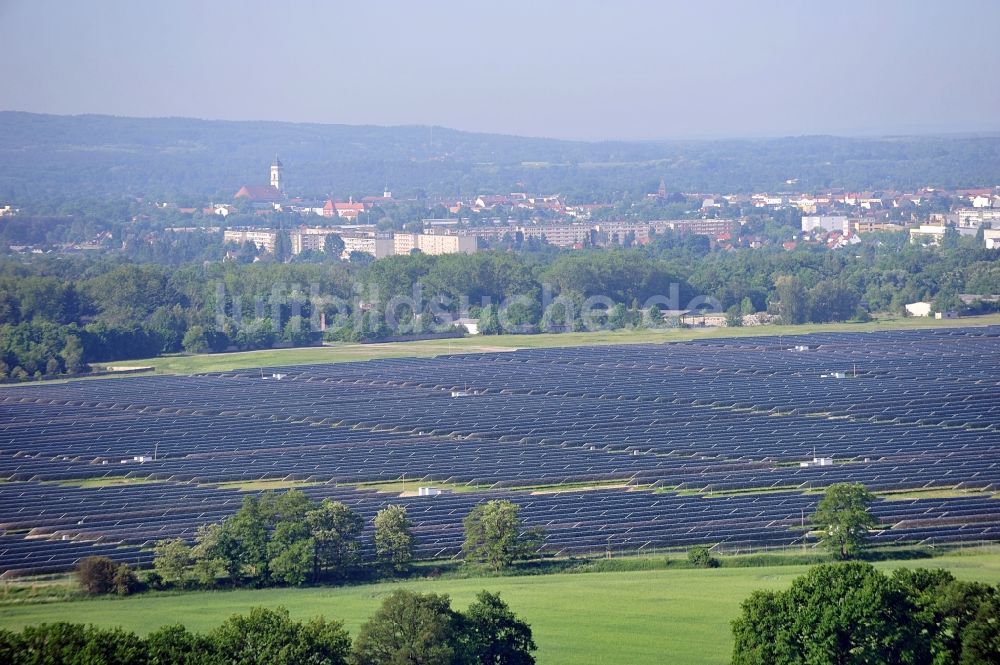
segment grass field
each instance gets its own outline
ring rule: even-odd
[[[540,348],[619,344],[657,343],[707,338],[805,334],[815,332],[866,332],[879,330],[933,328],[980,325],[1000,325],[1000,314],[938,321],[924,318],[885,318],[866,323],[814,324],[791,326],[770,326],[735,328],[646,329],[557,334],[480,336],[462,338],[374,344],[331,344],[321,347],[267,350],[224,354],[172,355],[149,359],[114,363],[121,366],[153,366],[158,373],[184,374],[266,366],[357,361],[379,358],[433,356],[451,353],[467,353],[515,350],[521,348]]]
[[[740,602],[756,589],[788,587],[792,579],[806,571],[805,565],[747,568],[691,569],[563,574],[515,577],[428,580],[334,588],[285,589],[205,592],[27,605],[0,605],[0,626],[17,629],[27,624],[63,620],[121,627],[143,633],[162,625],[181,622],[198,631],[209,630],[231,614],[245,611],[254,606],[286,606],[294,617],[302,619],[318,615],[342,619],[353,635],[391,589],[400,588],[451,594],[455,608],[465,608],[482,588],[496,591],[533,626],[540,665],[628,663],[632,664],[723,665],[731,656],[730,621],[738,614]],[[995,549],[951,554],[929,560],[878,563],[881,569],[901,567],[944,567],[962,578],[1000,584],[1000,554]]]

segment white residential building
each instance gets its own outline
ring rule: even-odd
[[[940,244],[946,233],[949,227],[942,225],[930,225],[926,224],[910,230],[910,239],[912,243]]]
[[[342,255],[343,259],[349,258],[350,254],[355,251],[369,254],[378,259],[394,255],[393,239],[389,237],[372,236],[342,236],[345,246]]]
[[[991,224],[995,227],[1000,227],[1000,209],[994,208],[963,208],[956,211],[957,218],[959,227],[972,228],[978,228],[982,226]]]
[[[983,229],[985,247],[988,249],[1000,249],[1000,229]]]
[[[393,246],[395,255],[404,255],[416,250],[429,255],[438,255],[458,253],[472,254],[478,250],[478,242],[476,236],[464,235],[420,234],[396,233],[393,237]]]
[[[849,224],[848,217],[844,216],[803,216],[801,220],[801,230],[804,232],[812,232],[818,229],[828,232],[836,231],[842,233],[848,233],[849,229]]]
[[[225,229],[223,239],[225,243],[234,243],[241,246],[248,241],[253,242],[260,250],[273,253],[276,244],[277,232],[272,230],[262,229]]]

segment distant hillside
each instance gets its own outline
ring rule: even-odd
[[[63,199],[134,195],[179,199],[228,198],[241,184],[266,182],[268,165],[276,153],[284,162],[289,193],[308,196],[375,194],[387,183],[397,195],[461,195],[512,191],[559,192],[580,200],[653,191],[662,177],[671,191],[725,192],[787,189],[785,179],[798,178],[797,190],[839,187],[855,190],[943,186],[980,186],[1000,183],[1000,137],[902,137],[871,139],[812,137],[754,140],[592,143],[471,133],[433,127],[386,127],[254,122],[209,121],[173,118],[148,119],[102,116],[58,116],[0,111],[0,202],[21,203],[43,198]]]

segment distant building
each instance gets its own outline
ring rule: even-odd
[[[784,198],[780,196],[770,196],[766,194],[755,194],[751,196],[751,201],[754,206],[758,208],[769,207],[778,207],[784,204]]]
[[[891,222],[869,219],[850,219],[848,222],[850,233],[861,234],[876,232],[901,232],[906,230],[905,226]]]
[[[873,209],[882,207],[883,202],[880,198],[870,194],[849,193],[844,196],[842,200],[845,205],[860,207],[866,209]]]
[[[910,229],[910,241],[914,243],[933,244],[940,244],[946,234],[949,227],[942,225],[934,225],[924,224],[914,229]]]
[[[454,326],[463,326],[471,336],[479,334],[479,319],[469,318],[459,318],[454,321]]]
[[[649,223],[645,223],[630,221],[610,221],[596,224],[594,229],[605,242],[612,244],[623,244],[627,238],[632,237],[632,241],[637,244],[644,244],[648,242],[655,227]]]
[[[789,204],[796,207],[804,213],[813,214],[817,212],[818,202],[815,198],[807,196],[803,196],[796,199],[789,199]]]
[[[289,235],[292,255],[296,255],[306,251],[325,251],[325,246],[326,238],[330,235],[338,234],[338,229],[319,227],[305,227],[292,231]]]
[[[276,156],[274,161],[270,167],[270,185],[244,185],[234,194],[233,199],[246,199],[254,203],[277,203],[284,200],[284,195],[282,173],[283,166]]]
[[[252,202],[257,203],[273,203],[280,202],[283,198],[280,192],[269,185],[264,186],[244,185],[234,195],[233,199],[247,199]]]
[[[957,219],[957,225],[961,228],[977,228],[991,224],[995,227],[1000,227],[1000,208],[963,208],[956,211]]]
[[[538,239],[543,239],[550,245],[561,247],[571,247],[589,244],[592,238],[593,227],[585,224],[570,224],[566,225],[549,225],[527,226],[516,229],[523,234],[525,239],[533,238]]]
[[[967,237],[973,237],[979,232],[977,227],[938,225],[934,225],[920,225],[918,228],[910,229],[910,239],[912,243],[933,244],[938,245],[949,231],[952,231],[960,236]]]
[[[394,255],[406,255],[416,250],[429,255],[438,255],[460,253],[472,254],[478,250],[477,238],[473,236],[460,235],[419,234],[397,233],[393,235]]]
[[[922,301],[920,302],[910,303],[905,305],[905,310],[909,316],[920,317],[929,317],[931,314],[931,303]]]
[[[481,210],[491,210],[499,206],[505,206],[510,205],[511,201],[510,197],[498,195],[484,195],[476,198],[474,202],[475,207]]]
[[[693,219],[671,220],[649,222],[657,232],[670,230],[714,237],[722,233],[734,233],[740,229],[740,221],[733,219],[718,219],[708,218],[706,219]]]
[[[226,229],[223,238],[224,243],[234,243],[240,246],[244,245],[248,241],[252,242],[261,250],[269,253],[273,253],[276,245],[277,232],[272,230],[250,229]]]
[[[405,255],[415,249],[430,255],[457,253],[475,253],[478,248],[477,237],[464,235],[398,234],[377,234],[371,226],[338,226],[334,227],[301,227],[288,232],[291,254],[296,255],[306,251],[325,251],[326,237],[337,234],[345,243],[341,258],[348,258],[353,251],[369,254],[378,259],[394,255]],[[271,229],[226,229],[224,233],[224,242],[242,245],[248,241],[253,242],[262,251],[273,253],[279,231]]]
[[[283,195],[284,193],[282,174],[283,165],[276,154],[275,158],[270,167],[270,186]]]
[[[1000,229],[983,229],[985,247],[988,249],[996,249],[1000,248]]]
[[[697,327],[727,327],[726,315],[724,313],[692,310],[680,316],[680,321],[682,325]]]
[[[611,204],[581,204],[579,205],[565,206],[564,213],[568,216],[580,219],[590,218],[593,214],[596,211],[613,207]]]
[[[845,234],[849,232],[849,221],[847,216],[803,216],[801,220],[801,229],[803,232],[810,233],[819,229],[826,232],[831,232],[836,231]]]
[[[421,220],[424,229],[437,230],[448,228],[456,228],[462,225],[459,218],[426,218]]]
[[[664,178],[660,180],[659,186],[656,192],[647,194],[647,198],[655,199],[662,202],[666,200],[669,196]]]
[[[393,239],[390,237],[372,235],[370,236],[342,236],[345,246],[342,256],[342,258],[348,258],[352,252],[360,252],[369,254],[378,259],[394,255],[394,250]]]
[[[353,197],[346,201],[335,201],[330,199],[325,202],[323,209],[323,216],[330,218],[336,217],[351,220],[356,220],[361,213],[368,211],[368,207],[364,202],[358,203],[354,202]]]
[[[994,294],[959,294],[959,298],[962,303],[967,306],[971,306],[978,302],[987,303],[1000,303],[1000,295]]]

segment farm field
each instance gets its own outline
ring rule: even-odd
[[[219,354],[173,355],[141,360],[119,362],[114,365],[154,367],[157,373],[178,374],[222,371],[263,366],[342,362],[399,357],[426,357],[452,353],[476,353],[533,348],[674,342],[727,337],[747,337],[781,335],[799,335],[818,332],[868,332],[882,330],[928,329],[1000,324],[1000,313],[953,320],[936,320],[924,318],[884,318],[865,323],[819,324],[725,328],[649,329],[554,334],[483,336],[450,339],[368,344],[331,343],[320,347],[308,347]]]
[[[391,590],[402,587],[419,592],[450,593],[455,608],[465,608],[481,588],[499,592],[512,608],[532,625],[538,647],[538,662],[543,665],[626,663],[632,664],[723,665],[729,661],[732,642],[728,623],[738,614],[740,603],[755,589],[783,589],[808,567],[795,565],[747,568],[690,569],[564,574],[512,577],[426,580],[335,588],[280,589],[197,592],[23,605],[0,605],[0,627],[16,629],[28,624],[57,621],[89,622],[103,626],[119,626],[142,634],[171,623],[182,623],[195,630],[207,631],[232,614],[244,612],[254,606],[284,606],[298,620],[319,615],[343,620],[353,635]],[[877,563],[880,569],[889,570],[900,567],[943,567],[963,579],[1000,583],[1000,555],[994,547],[921,560]]]
[[[880,495],[871,508],[879,526],[871,536],[876,546],[1000,541],[999,485],[1000,407],[995,397],[1000,375],[1000,327],[950,328],[700,339],[670,344],[585,346],[273,367],[201,374],[141,376],[125,380],[39,384],[0,391],[0,537],[0,574],[5,578],[70,571],[82,557],[100,554],[138,566],[149,565],[156,542],[178,537],[191,541],[200,525],[223,520],[237,509],[247,492],[299,488],[312,499],[342,501],[370,524],[376,512],[390,504],[405,506],[415,527],[418,559],[452,558],[462,548],[461,520],[479,503],[500,497],[517,502],[526,525],[545,531],[544,550],[555,556],[640,553],[705,544],[727,553],[816,544],[807,522],[824,488],[837,482],[859,482]],[[418,486],[436,486],[444,492],[431,498],[413,495]],[[371,542],[370,527],[360,537],[367,548]]]

